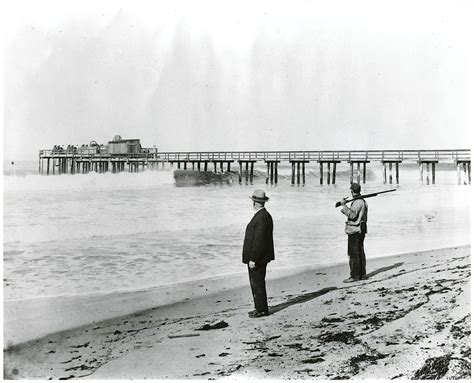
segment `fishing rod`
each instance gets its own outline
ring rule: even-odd
[[[398,190],[396,189],[389,189],[391,190],[382,191],[374,193],[372,193],[364,195],[357,196],[354,198],[345,201],[347,202],[351,202],[358,199],[363,199],[367,198],[374,197],[380,194],[392,192]],[[341,202],[339,200],[335,205],[336,208],[340,206],[341,206]]]

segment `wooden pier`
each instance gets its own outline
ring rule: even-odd
[[[320,184],[324,183],[324,168],[326,168],[327,184],[336,184],[336,165],[346,161],[350,166],[350,177],[348,181],[366,182],[367,165],[374,163],[382,163],[384,183],[399,183],[400,177],[399,164],[404,163],[416,163],[420,166],[420,183],[435,184],[436,165],[440,163],[451,163],[457,166],[458,184],[471,184],[471,156],[470,149],[433,150],[379,150],[357,151],[258,151],[200,152],[159,152],[153,149],[142,149],[142,152],[123,155],[103,153],[89,153],[83,154],[63,152],[59,153],[48,150],[39,150],[39,173],[47,175],[54,174],[83,174],[93,171],[98,173],[136,172],[155,169],[167,163],[180,169],[208,172],[210,168],[216,173],[230,172],[232,163],[239,163],[239,182],[253,183],[255,164],[260,162],[267,165],[266,183],[278,184],[278,165],[283,162],[290,163],[292,171],[291,185],[304,185],[306,181],[306,168],[312,163],[319,164]],[[354,166],[357,172],[354,180]],[[395,180],[392,173],[395,168]]]

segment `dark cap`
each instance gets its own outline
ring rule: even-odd
[[[360,194],[361,188],[360,184],[356,183],[352,183],[350,189],[356,194]]]

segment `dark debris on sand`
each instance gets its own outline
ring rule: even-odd
[[[354,357],[350,358],[349,363],[354,375],[358,374],[360,370],[360,368],[359,364],[362,363],[367,362],[371,364],[376,364],[377,360],[386,358],[389,355],[380,353],[376,352],[378,353],[376,353],[372,355],[361,354]]]
[[[454,339],[461,339],[465,337],[470,336],[471,331],[469,325],[466,326],[466,323],[469,323],[470,315],[467,315],[467,316],[456,322],[451,326],[450,332],[451,332]]]
[[[314,358],[310,358],[302,360],[302,363],[311,364],[323,362],[326,359],[319,357],[312,357]]]
[[[445,376],[448,371],[449,367],[449,363],[451,359],[450,355],[443,355],[445,356],[431,358],[427,359],[422,367],[415,372],[413,379],[418,380],[428,380],[426,379],[435,380],[440,379]]]
[[[224,328],[229,326],[230,325],[226,322],[222,320],[221,321],[217,321],[210,324],[206,324],[195,330],[200,331],[206,331],[215,329],[219,329]]]
[[[336,323],[345,321],[343,319],[338,317],[333,318],[329,318],[325,317],[321,319],[322,322],[329,323]]]
[[[428,358],[422,367],[415,372],[413,378],[415,380],[428,380],[451,379],[471,379],[471,366],[469,361],[447,354],[439,357]]]
[[[328,333],[322,334],[319,338],[319,340],[325,343],[330,342],[341,342],[347,344],[353,344],[360,343],[360,341],[354,337],[354,332],[342,332],[338,333]]]

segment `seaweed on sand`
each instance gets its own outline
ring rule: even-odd
[[[469,379],[471,376],[471,367],[469,361],[446,354],[440,357],[428,358],[422,367],[415,372],[413,378],[415,380],[425,380],[454,379]]]
[[[377,360],[382,359],[387,357],[389,355],[380,353],[376,352],[378,353],[376,353],[372,355],[361,354],[354,357],[350,358],[349,363],[354,375],[358,374],[360,370],[360,368],[359,364],[364,362],[368,362],[372,364],[376,363]]]
[[[329,342],[341,342],[346,344],[355,343],[360,343],[360,341],[354,337],[354,332],[342,332],[338,333],[328,333],[322,334],[319,338],[319,340],[326,343]]]
[[[441,379],[448,371],[451,358],[450,355],[444,355],[440,357],[435,357],[427,359],[422,367],[415,372],[413,379],[418,380],[428,380],[426,379],[434,380]]]

